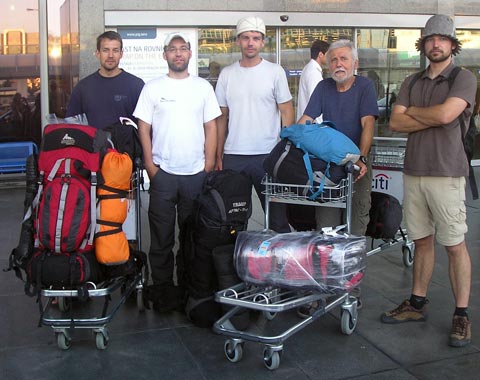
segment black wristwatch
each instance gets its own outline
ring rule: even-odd
[[[366,165],[367,165],[368,160],[366,156],[360,156],[360,161]]]

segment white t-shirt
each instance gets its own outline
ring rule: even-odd
[[[322,69],[316,60],[312,59],[305,65],[302,71],[301,78],[300,76],[297,104],[297,121],[302,117],[311,95],[313,91],[319,82],[323,80]],[[321,119],[321,116],[316,120]]]
[[[221,113],[212,86],[204,79],[191,75],[184,79],[172,79],[167,75],[154,79],[146,83],[141,93],[133,115],[152,126],[152,148],[153,162],[163,170],[172,174],[187,175],[196,174],[204,169],[205,161],[204,145],[205,141],[204,124],[218,117]]]
[[[234,154],[247,155],[266,154],[270,152],[279,140],[279,136],[281,125],[281,116],[277,104],[285,103],[292,99],[284,69],[279,65],[270,62],[263,59],[259,64],[253,67],[241,67],[238,61],[226,67],[221,71],[216,88],[216,94],[220,107],[229,107],[228,133],[224,149],[224,154]]]

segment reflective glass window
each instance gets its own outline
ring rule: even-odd
[[[376,136],[385,137],[404,137],[399,134],[389,131],[388,124],[390,113],[403,80],[409,75],[419,71],[422,66],[420,53],[415,49],[415,42],[420,36],[420,29],[357,29],[356,35],[359,58],[359,65],[358,74],[368,77],[373,80],[377,93],[379,116],[377,123]]]
[[[313,42],[318,39],[326,41],[330,43],[335,40],[342,38],[352,40],[353,32],[353,28],[329,28],[301,27],[293,28],[281,28],[280,32],[281,36],[281,53],[280,58],[282,67],[286,70],[288,81],[294,104],[296,111],[296,106],[298,94],[298,86],[300,77],[303,67],[307,64],[310,59],[310,48]],[[323,68],[324,72],[324,77],[329,75],[327,68]]]
[[[198,32],[198,70],[199,76],[206,78],[215,87],[220,72],[223,68],[240,59],[241,57],[240,49],[236,43],[235,28],[200,28]],[[261,54],[262,57],[272,62],[276,62],[276,52],[277,48],[275,28],[266,28],[265,46]]]

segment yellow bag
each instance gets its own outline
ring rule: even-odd
[[[116,265],[124,263],[129,259],[129,248],[128,241],[125,234],[122,229],[122,225],[127,216],[128,206],[127,196],[130,189],[130,181],[133,167],[131,158],[125,153],[120,153],[113,149],[109,149],[102,162],[101,174],[105,182],[97,187],[97,197],[98,201],[97,210],[97,227],[95,235],[95,252],[98,262],[107,265]]]

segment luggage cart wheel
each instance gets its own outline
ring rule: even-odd
[[[351,313],[347,310],[342,308],[341,313],[341,330],[343,334],[348,335],[352,334],[355,329],[357,322],[357,318],[353,318]]]
[[[225,341],[224,346],[224,351],[227,358],[230,362],[234,363],[238,362],[242,359],[243,355],[243,352],[244,342],[240,340],[233,339],[229,339]]]
[[[278,368],[280,364],[280,362],[281,350],[275,350],[270,347],[266,347],[263,352],[263,357],[265,366],[270,370],[274,370]]]
[[[403,246],[402,249],[403,258],[403,262],[406,267],[411,267],[413,263],[414,257],[414,247],[413,242],[412,244]]]
[[[63,350],[68,350],[71,346],[71,339],[63,332],[58,332],[57,334],[56,332],[57,343],[58,347]]]
[[[108,342],[108,335],[105,330],[104,332],[101,331],[97,331],[95,334],[96,345],[97,349],[101,350],[105,350],[107,346]]]
[[[145,305],[143,291],[142,289],[137,289],[136,294],[136,299],[137,307],[140,312],[145,311]]]
[[[70,302],[71,302],[70,298],[66,297],[57,297],[57,299],[58,307],[61,312],[65,312],[69,311],[71,305]]]

